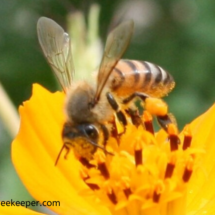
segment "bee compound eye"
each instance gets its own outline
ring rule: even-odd
[[[96,127],[94,125],[90,124],[85,126],[85,131],[88,136],[92,139],[97,139],[98,137],[98,131]]]

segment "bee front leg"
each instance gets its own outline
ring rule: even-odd
[[[109,135],[108,130],[105,125],[102,124],[100,125],[103,133],[104,138],[103,143],[104,146],[106,146],[108,138],[109,138]]]
[[[66,152],[64,156],[64,159],[67,159],[68,155],[70,151],[70,147],[69,147],[65,144],[64,148],[66,149]]]

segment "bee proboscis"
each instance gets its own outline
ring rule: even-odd
[[[69,35],[63,29],[63,28],[54,21],[46,17],[42,17],[38,20],[37,29],[39,42],[42,48],[44,54],[67,96],[67,99],[65,108],[67,116],[67,121],[64,125],[62,133],[62,137],[64,143],[56,161],[56,165],[63,149],[67,149],[67,155],[71,147],[74,148],[74,153],[79,157],[88,160],[92,159],[94,152],[99,148],[103,149],[106,153],[110,153],[105,149],[105,145],[110,133],[108,122],[113,121],[114,114],[125,127],[127,120],[122,110],[129,107],[133,100],[138,97],[143,101],[147,98],[161,98],[170,92],[173,88],[175,83],[171,75],[159,66],[145,61],[129,60],[125,60],[121,58],[127,47],[130,42],[134,26],[133,20],[125,21],[118,26],[108,35],[104,52],[99,68],[97,76],[97,81],[92,83],[89,81],[81,81],[77,83],[73,82],[74,68],[72,58],[71,43]],[[163,128],[166,129],[167,124],[172,121],[167,112],[164,116],[157,116],[158,120]]]

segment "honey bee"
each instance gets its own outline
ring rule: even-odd
[[[37,26],[37,30],[39,42],[45,56],[67,96],[65,110],[67,117],[67,121],[64,125],[62,132],[62,138],[64,143],[60,151],[55,164],[57,164],[63,149],[67,150],[65,157],[73,147],[75,155],[88,161],[92,158],[95,151],[99,148],[110,154],[105,148],[105,144],[109,137],[110,133],[110,127],[107,123],[113,121],[114,114],[122,124],[126,127],[127,121],[123,110],[133,103],[135,98],[139,98],[144,102],[146,98],[159,98],[164,96],[172,90],[175,84],[174,80],[170,74],[160,67],[149,62],[132,60],[123,60],[121,58],[127,47],[130,42],[134,27],[133,20],[125,21],[119,25],[108,35],[104,52],[98,71],[97,80],[92,83],[88,81],[81,81],[77,83],[73,83],[74,70],[71,47],[71,42],[68,34],[54,21],[45,17],[41,17],[38,21]],[[167,124],[173,122],[167,113],[161,116],[157,116],[158,120],[163,128],[166,129]]]

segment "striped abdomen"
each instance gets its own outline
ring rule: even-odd
[[[108,82],[108,87],[119,96],[127,96],[135,92],[142,92],[150,96],[159,98],[164,96],[174,88],[175,84],[173,78],[170,74],[160,67],[154,64],[145,61],[127,60],[120,60],[115,67],[112,72]]]

